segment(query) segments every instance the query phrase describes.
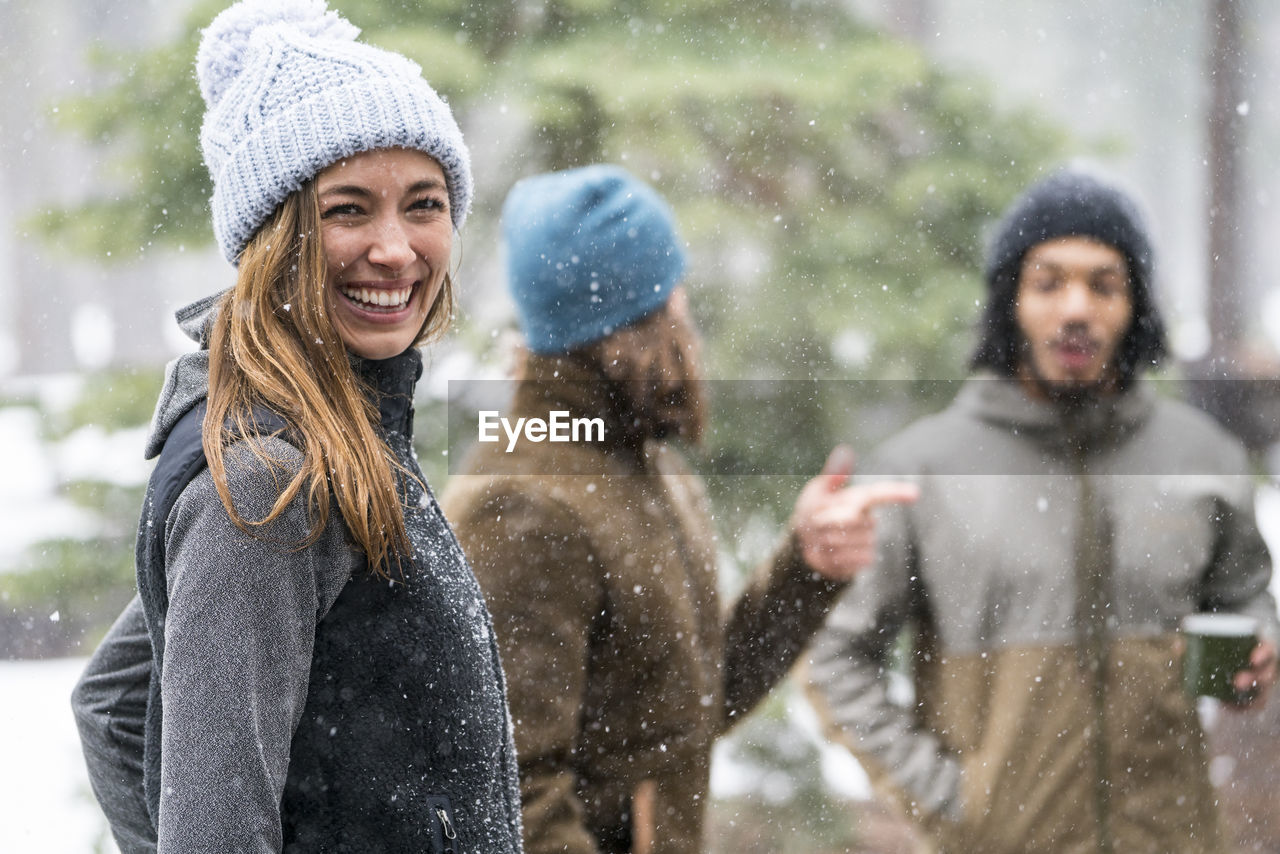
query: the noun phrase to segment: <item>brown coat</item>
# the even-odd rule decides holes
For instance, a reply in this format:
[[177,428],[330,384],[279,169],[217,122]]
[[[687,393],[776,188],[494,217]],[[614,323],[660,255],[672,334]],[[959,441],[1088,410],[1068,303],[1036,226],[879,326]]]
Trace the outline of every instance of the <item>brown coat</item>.
[[523,798],[526,851],[530,854],[648,851],[658,854],[699,853],[713,740],[752,708],[788,670],[842,588],[808,571],[789,539],[725,615],[718,600],[716,544],[700,479],[689,472],[676,452],[662,443],[628,441],[599,383],[528,380],[518,386],[513,418],[562,410],[607,420],[604,443],[522,443],[510,454],[503,443],[480,446],[447,488],[442,502],[486,594],[502,652],[515,728]]
[[[1055,408],[1029,400],[1016,383],[975,377],[947,411],[911,426],[878,452],[867,470],[919,479],[921,500],[881,517],[881,558],[851,586],[812,645],[813,696],[834,737],[852,748],[875,778],[930,827],[940,851],[979,854],[1122,852],[1126,854],[1209,854],[1222,851],[1196,705],[1181,692],[1175,629],[1183,615],[1200,610],[1244,611],[1258,617],[1274,638],[1277,608],[1267,590],[1272,564],[1254,521],[1251,481],[1241,446],[1204,415],[1142,387],[1101,404],[1070,425]],[[915,704],[898,703],[888,674],[894,639],[905,624],[918,631],[912,664]]]

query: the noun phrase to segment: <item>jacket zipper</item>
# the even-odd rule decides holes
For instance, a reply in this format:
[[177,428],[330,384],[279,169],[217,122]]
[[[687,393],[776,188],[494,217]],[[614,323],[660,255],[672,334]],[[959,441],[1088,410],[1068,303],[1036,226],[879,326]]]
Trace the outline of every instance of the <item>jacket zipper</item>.
[[457,842],[458,836],[452,818],[452,811],[448,797],[442,796],[429,796],[426,801],[426,805],[429,815],[434,815],[435,821],[432,825],[431,841],[432,845],[431,851],[437,854],[463,854]]
[[445,838],[451,841],[456,840],[457,836],[449,817],[445,810],[436,806],[435,811],[440,820]]
[[1093,781],[1093,797],[1097,820],[1098,850],[1101,854],[1113,854],[1110,824],[1110,761],[1106,732],[1106,682],[1109,660],[1106,614],[1112,555],[1112,530],[1108,513],[1096,491],[1088,467],[1083,443],[1073,442],[1075,473],[1080,486],[1080,513],[1076,549],[1077,613],[1079,656],[1089,678],[1094,732],[1091,740],[1095,773]]

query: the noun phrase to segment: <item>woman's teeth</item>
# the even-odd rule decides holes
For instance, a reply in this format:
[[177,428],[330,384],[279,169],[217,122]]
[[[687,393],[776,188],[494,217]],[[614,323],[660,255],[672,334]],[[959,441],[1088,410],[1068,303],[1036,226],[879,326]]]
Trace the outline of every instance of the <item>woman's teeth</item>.
[[406,305],[412,292],[412,286],[398,289],[379,289],[342,287],[342,293],[350,300],[371,306],[395,308],[401,308]]

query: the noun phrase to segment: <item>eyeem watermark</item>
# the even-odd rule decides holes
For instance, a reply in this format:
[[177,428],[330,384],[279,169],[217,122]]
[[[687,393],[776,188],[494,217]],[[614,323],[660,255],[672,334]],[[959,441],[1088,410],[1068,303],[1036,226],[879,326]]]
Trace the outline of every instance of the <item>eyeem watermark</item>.
[[[690,470],[702,476],[813,476],[835,442],[847,442],[866,457],[918,418],[947,409],[966,387],[1008,381],[985,377],[886,381],[878,379],[710,380],[705,385],[710,417],[700,445],[683,447]],[[582,442],[570,448],[602,450],[602,454],[575,456],[573,473],[633,471],[631,467],[614,465],[617,454],[630,455],[640,449],[638,436],[623,437],[630,423],[617,397],[622,387],[599,380],[550,379],[532,381],[501,379],[449,380],[445,412],[448,474],[468,474],[475,460],[487,475],[566,475],[557,467],[569,464],[561,455],[521,452],[550,450],[546,443]],[[1260,448],[1280,448],[1280,380],[1187,380],[1148,379],[1158,398],[1185,398],[1238,429]],[[1247,478],[1253,474],[1235,469],[1234,458],[1206,452],[1170,458],[1132,455],[1116,460],[1109,474],[1180,477],[1197,474]],[[1042,476],[1038,455],[1016,455],[994,460],[978,455],[958,455],[930,461],[930,476]],[[883,458],[873,474],[889,478],[917,475],[915,469],[897,470]],[[477,448],[487,452],[476,461],[469,453]],[[428,418],[435,418],[440,410],[425,409]],[[681,446],[678,436],[662,439]]]
[[510,419],[501,416],[497,410],[480,410],[478,414],[478,441],[484,443],[500,442],[499,427],[508,441],[504,452],[511,453],[521,438],[530,442],[603,442],[605,434],[605,424],[603,418],[570,417],[569,410],[551,410],[547,419],[535,417],[517,417],[513,425]]

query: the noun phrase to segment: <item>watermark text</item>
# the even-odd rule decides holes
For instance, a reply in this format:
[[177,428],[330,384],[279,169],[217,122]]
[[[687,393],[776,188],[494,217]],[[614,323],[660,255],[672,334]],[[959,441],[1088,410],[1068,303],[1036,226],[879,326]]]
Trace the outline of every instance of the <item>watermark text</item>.
[[501,442],[500,429],[508,441],[504,452],[511,453],[521,438],[530,442],[603,442],[605,434],[605,427],[603,418],[571,417],[569,410],[551,410],[547,419],[536,417],[517,417],[514,422],[503,416],[496,410],[480,410],[478,414],[478,441],[484,443]]

